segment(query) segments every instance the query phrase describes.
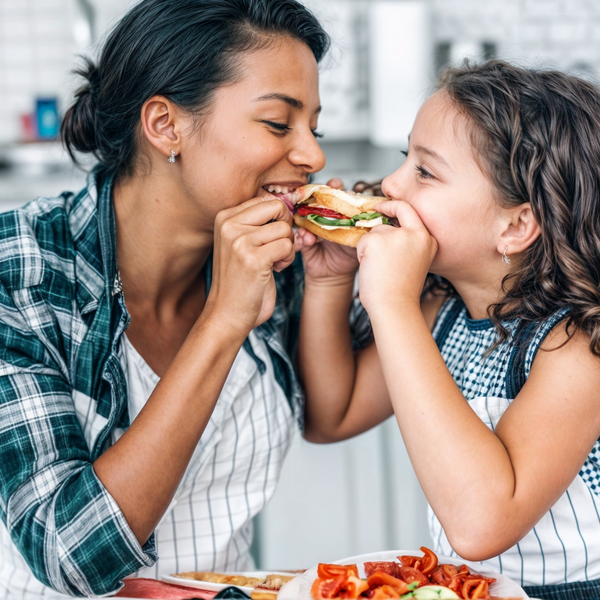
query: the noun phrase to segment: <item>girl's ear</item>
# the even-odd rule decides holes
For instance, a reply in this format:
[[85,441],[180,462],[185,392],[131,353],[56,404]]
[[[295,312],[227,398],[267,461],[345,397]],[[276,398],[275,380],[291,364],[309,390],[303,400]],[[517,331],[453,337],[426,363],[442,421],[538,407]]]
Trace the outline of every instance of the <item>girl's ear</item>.
[[180,153],[182,122],[182,114],[173,103],[164,96],[156,95],[145,102],[141,110],[141,122],[144,134],[147,140],[163,155],[169,159],[172,151],[177,155]]
[[500,254],[508,256],[512,254],[519,254],[525,250],[538,238],[541,233],[540,227],[533,214],[530,203],[524,203],[510,211],[510,216],[507,224],[499,239],[497,249]]

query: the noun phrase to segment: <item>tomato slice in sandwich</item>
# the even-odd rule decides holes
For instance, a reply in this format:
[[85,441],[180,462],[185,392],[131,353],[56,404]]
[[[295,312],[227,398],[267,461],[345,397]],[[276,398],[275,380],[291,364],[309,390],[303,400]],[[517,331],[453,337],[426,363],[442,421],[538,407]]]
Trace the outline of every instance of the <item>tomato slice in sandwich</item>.
[[339,219],[343,219],[348,218],[343,215],[331,209],[326,208],[322,207],[311,207],[307,205],[300,205],[297,210],[297,214],[301,216],[307,216],[313,214],[319,215],[320,216]]

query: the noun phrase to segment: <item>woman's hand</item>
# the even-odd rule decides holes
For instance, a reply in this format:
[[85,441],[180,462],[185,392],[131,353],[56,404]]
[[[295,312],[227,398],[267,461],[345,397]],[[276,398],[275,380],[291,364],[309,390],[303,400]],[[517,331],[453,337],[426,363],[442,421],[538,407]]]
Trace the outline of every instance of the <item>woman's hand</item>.
[[389,201],[377,205],[376,210],[389,217],[397,219],[400,227],[385,225],[374,227],[371,232],[360,239],[357,250],[360,263],[359,282],[360,301],[369,313],[386,306],[396,306],[407,302],[419,305],[422,290],[430,265],[437,251],[437,242],[429,233],[416,212],[411,205],[403,201]]
[[[295,234],[295,251],[302,251],[306,281],[315,284],[323,283],[328,284],[338,280],[353,279],[358,267],[358,261],[355,249],[324,240],[322,240],[312,233],[300,228]],[[331,187],[342,189],[343,185],[342,181],[336,177],[326,183]]]
[[245,337],[254,328],[270,318],[275,307],[276,293],[273,270],[280,270],[290,265],[294,259],[294,238],[292,230],[292,218],[284,204],[276,198],[254,198],[235,207],[219,212],[216,218],[212,283],[205,310],[214,317],[236,329]]

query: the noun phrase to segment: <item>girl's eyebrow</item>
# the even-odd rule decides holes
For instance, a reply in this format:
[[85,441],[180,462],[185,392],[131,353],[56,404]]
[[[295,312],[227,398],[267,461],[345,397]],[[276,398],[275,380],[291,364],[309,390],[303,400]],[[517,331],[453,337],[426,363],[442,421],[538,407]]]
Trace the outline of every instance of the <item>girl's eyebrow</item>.
[[418,145],[415,145],[414,148],[416,151],[427,155],[447,167],[450,168],[450,167],[446,160],[440,155],[436,152],[426,147]]

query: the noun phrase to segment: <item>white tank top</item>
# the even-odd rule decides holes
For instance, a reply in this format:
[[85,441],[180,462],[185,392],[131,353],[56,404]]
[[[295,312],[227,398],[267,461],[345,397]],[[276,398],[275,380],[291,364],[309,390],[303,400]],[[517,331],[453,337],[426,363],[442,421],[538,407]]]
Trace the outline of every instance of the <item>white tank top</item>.
[[[253,352],[266,366],[261,374],[256,362],[243,347],[238,353],[211,418],[203,434],[171,504],[155,530],[155,538],[159,559],[155,565],[137,572],[136,576],[158,578],[162,575],[186,571],[246,571],[255,568],[249,551],[252,540],[252,519],[264,506],[274,492],[284,458],[291,442],[295,419],[284,393],[275,380],[272,362],[264,341],[252,331],[249,337]],[[121,363],[127,379],[130,422],[139,414],[159,379],[124,334],[122,345]],[[125,430],[115,430],[113,442],[122,435]]]

